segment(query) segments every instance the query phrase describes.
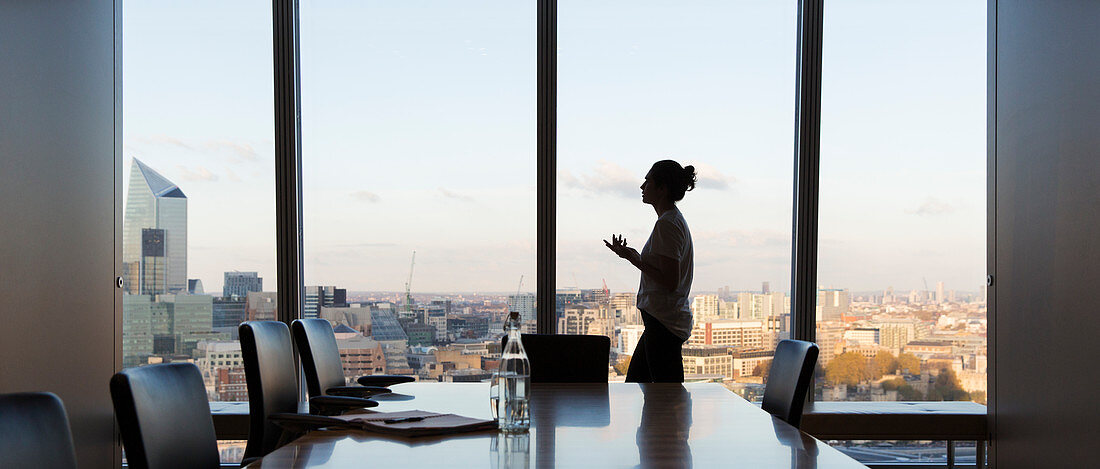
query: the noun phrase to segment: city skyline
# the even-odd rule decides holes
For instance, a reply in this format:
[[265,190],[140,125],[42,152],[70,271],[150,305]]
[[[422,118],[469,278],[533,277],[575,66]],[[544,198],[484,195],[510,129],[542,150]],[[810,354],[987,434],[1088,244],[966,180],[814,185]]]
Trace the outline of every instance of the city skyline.
[[[354,291],[402,291],[411,251],[419,252],[413,290],[444,292],[511,291],[522,274],[534,285],[534,7],[492,3],[419,9],[398,5],[303,2],[303,152],[305,285],[339,285]],[[696,242],[696,288],[708,292],[728,284],[748,291],[766,279],[778,290],[789,289],[795,7],[735,3],[706,6],[708,14],[665,15],[659,6],[644,4],[615,20],[616,6],[562,5],[559,21],[559,90],[558,285],[608,285],[617,292],[637,287],[637,273],[605,250],[600,240],[617,231],[639,246],[652,225],[652,212],[631,195],[652,160],[672,157],[700,167],[701,185],[681,203]],[[905,10],[904,21],[887,26],[868,17],[897,14],[898,5],[834,4],[825,19],[819,284],[856,290],[920,289],[923,277],[972,291],[984,281],[984,7],[976,2]],[[216,292],[226,270],[254,271],[276,283],[270,5],[258,1],[202,6],[153,2],[128,5],[124,13],[125,163],[135,156],[180,184],[190,198],[189,274]],[[429,64],[446,64],[462,87],[446,86]],[[649,109],[638,109],[639,96],[651,96],[660,91]],[[609,26],[604,33],[587,27],[593,20]]]

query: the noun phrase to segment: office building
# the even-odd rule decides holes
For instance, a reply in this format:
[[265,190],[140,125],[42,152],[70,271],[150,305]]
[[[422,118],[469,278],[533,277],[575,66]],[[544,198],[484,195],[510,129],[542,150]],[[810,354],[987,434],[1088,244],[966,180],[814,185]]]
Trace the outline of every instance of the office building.
[[880,334],[880,330],[876,328],[869,328],[857,327],[857,328],[846,330],[843,336],[844,340],[850,343],[855,343],[871,345],[877,345],[881,343]]
[[347,306],[346,295],[346,289],[341,289],[334,286],[305,286],[304,291],[302,318],[317,318],[320,314],[320,308],[324,307],[341,306]]
[[620,329],[619,334],[618,349],[620,354],[631,355],[633,354],[644,330],[644,326],[640,325],[623,325]]
[[636,305],[637,301],[637,295],[632,291],[627,293],[616,293],[611,296],[610,301],[610,306],[614,316],[619,324],[628,325],[641,325],[642,321]]
[[508,303],[509,311],[520,313],[521,321],[534,321],[536,318],[536,313],[535,294],[531,293],[522,293],[508,296]]
[[910,342],[927,337],[929,334],[930,325],[914,318],[899,318],[895,319],[884,319],[872,321],[872,325],[880,331],[880,345],[896,354],[900,353],[903,347]]
[[187,198],[180,188],[150,167],[135,158],[132,162],[123,225],[123,268],[124,288],[127,293],[151,295],[187,290]]
[[558,332],[565,334],[590,335],[603,335],[608,337],[612,342],[616,342],[614,335],[615,326],[614,318],[611,314],[608,306],[589,303],[566,306],[558,320]]
[[693,298],[691,308],[694,322],[705,322],[720,319],[720,300],[718,295],[698,295]]
[[694,324],[690,338],[686,345],[696,346],[709,345],[736,347],[762,347],[765,342],[765,322],[756,320],[718,320]]
[[222,297],[245,297],[250,292],[259,292],[263,291],[263,279],[259,277],[257,272],[247,272],[233,271],[224,273]]
[[720,375],[726,378],[734,378],[732,357],[728,352],[728,347],[722,346],[704,346],[686,346],[682,349],[683,365],[685,375]]
[[850,295],[847,289],[819,289],[817,293],[816,321],[836,321],[840,320],[848,313],[850,306]]
[[270,320],[275,320],[278,316],[277,293],[273,292],[249,292],[246,297],[246,316],[249,321]]
[[730,362],[732,374],[731,377],[734,378],[760,375],[758,368],[769,366],[774,356],[774,347],[767,347],[763,348],[747,348],[729,349]]
[[236,328],[242,322],[248,320],[247,309],[247,299],[244,295],[239,297],[218,297],[213,299],[212,304],[212,320],[214,329],[225,328]]
[[361,333],[344,325],[338,325],[334,330],[345,378],[349,382],[360,376],[387,373],[386,360],[381,344],[369,337],[365,336]]

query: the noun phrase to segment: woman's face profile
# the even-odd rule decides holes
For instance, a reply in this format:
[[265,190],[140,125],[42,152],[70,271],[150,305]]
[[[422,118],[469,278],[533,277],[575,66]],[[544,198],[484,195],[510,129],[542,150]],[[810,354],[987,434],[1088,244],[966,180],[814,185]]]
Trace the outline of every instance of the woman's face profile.
[[651,176],[652,172],[646,175],[646,176],[644,181],[640,187],[642,191],[642,203],[653,205],[667,197],[667,189],[662,185],[655,182]]

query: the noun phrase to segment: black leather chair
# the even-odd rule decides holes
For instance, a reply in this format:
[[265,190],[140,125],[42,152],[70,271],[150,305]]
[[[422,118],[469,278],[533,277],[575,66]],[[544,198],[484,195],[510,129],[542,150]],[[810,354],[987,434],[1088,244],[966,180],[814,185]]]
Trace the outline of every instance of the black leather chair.
[[[531,365],[531,383],[606,383],[608,379],[608,368],[610,348],[610,340],[607,336],[588,335],[541,334],[521,334],[521,340]],[[501,344],[503,349],[507,342],[507,336],[503,336]]]
[[[277,321],[249,321],[239,324],[239,334],[249,399],[250,429],[244,455],[245,459],[262,457],[289,440],[292,435],[279,422],[285,417],[292,421],[291,416],[305,410],[299,407],[299,392],[290,331],[284,323]],[[320,396],[309,399],[308,413],[323,415],[332,415],[355,409],[378,406],[377,402],[359,398],[335,396]]]
[[131,368],[117,373],[110,379],[110,391],[129,467],[138,469],[205,468],[220,468],[216,436],[201,373],[195,365],[187,363],[171,363]]
[[819,353],[818,347],[815,343],[793,340],[782,340],[777,346],[769,372],[762,403],[762,409],[797,428],[800,424],[804,405]]
[[0,396],[0,467],[11,468],[33,467],[51,469],[76,469],[74,446],[66,413],[60,399],[52,393],[13,393]]
[[361,386],[346,386],[345,379],[335,335],[331,323],[324,319],[311,318],[294,320],[291,325],[292,334],[300,356],[306,380],[308,393],[311,397],[329,395],[362,397],[391,392],[384,386],[414,381],[413,377],[394,375],[375,375],[358,377],[357,381]]

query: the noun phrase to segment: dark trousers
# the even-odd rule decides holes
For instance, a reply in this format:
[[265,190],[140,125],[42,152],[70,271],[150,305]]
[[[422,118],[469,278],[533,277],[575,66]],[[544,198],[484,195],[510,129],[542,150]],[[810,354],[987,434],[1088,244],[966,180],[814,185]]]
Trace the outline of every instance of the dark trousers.
[[684,340],[672,333],[658,320],[644,311],[640,311],[645,328],[631,358],[626,378],[626,382],[651,383],[684,383],[683,361],[681,350]]

